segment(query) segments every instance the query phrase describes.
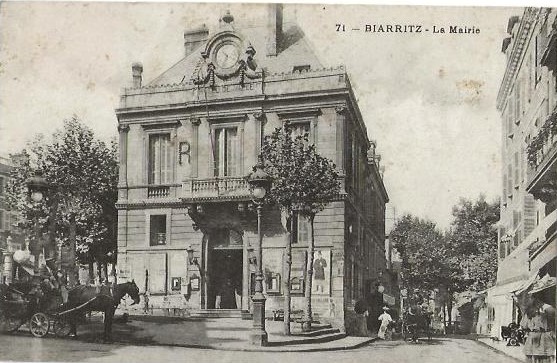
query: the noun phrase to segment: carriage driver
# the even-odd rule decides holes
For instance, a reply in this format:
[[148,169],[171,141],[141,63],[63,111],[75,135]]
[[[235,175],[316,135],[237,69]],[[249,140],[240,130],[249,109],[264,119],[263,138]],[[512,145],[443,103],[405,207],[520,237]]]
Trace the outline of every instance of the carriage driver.
[[65,282],[65,275],[63,271],[59,269],[54,275],[48,266],[47,269],[51,275],[44,277],[42,284],[43,289],[50,292],[56,292],[62,299],[62,304],[66,304],[68,300],[68,291]]

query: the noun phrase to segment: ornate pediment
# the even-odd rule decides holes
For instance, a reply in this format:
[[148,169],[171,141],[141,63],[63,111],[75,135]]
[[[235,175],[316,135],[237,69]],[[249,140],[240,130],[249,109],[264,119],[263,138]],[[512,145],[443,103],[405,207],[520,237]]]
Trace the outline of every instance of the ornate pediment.
[[[197,85],[206,85],[213,87],[218,84],[231,83],[235,83],[243,85],[249,79],[256,79],[261,77],[262,72],[258,67],[255,57],[256,49],[228,24],[226,29],[218,33],[209,40],[202,52],[192,75],[192,82]],[[231,21],[231,17],[222,19]]]

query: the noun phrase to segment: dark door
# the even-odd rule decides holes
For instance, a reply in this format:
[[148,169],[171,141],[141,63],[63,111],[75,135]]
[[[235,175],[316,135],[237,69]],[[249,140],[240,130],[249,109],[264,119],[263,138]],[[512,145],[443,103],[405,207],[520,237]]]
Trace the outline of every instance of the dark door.
[[208,291],[208,308],[213,309],[217,308],[224,309],[241,309],[236,300],[236,295],[240,296],[242,292],[242,249],[227,249],[215,248],[210,251],[209,260],[209,264],[211,271],[211,280]]

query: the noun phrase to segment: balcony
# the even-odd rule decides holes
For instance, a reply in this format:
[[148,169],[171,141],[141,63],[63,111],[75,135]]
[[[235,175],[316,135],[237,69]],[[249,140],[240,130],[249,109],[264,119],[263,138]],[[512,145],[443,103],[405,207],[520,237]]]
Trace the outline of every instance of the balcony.
[[557,108],[555,108],[542,126],[537,134],[528,145],[528,160],[530,167],[529,171],[527,191],[536,198],[547,204],[553,205],[557,200]]
[[170,187],[168,186],[149,186],[147,190],[147,195],[148,199],[157,198],[165,198],[169,197],[170,193]]
[[249,186],[245,177],[228,177],[224,178],[196,179],[185,180],[182,184],[180,198],[187,201],[202,201],[217,200],[221,201],[242,200],[246,200],[250,198]]

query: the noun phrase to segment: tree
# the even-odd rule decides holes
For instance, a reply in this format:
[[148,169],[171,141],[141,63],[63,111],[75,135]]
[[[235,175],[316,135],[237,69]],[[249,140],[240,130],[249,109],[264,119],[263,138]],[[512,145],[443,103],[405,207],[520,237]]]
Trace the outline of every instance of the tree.
[[455,261],[449,241],[433,222],[409,215],[405,215],[397,223],[389,235],[394,247],[402,257],[402,278],[404,287],[408,290],[411,304],[420,304],[430,296],[434,291],[443,297],[443,305],[447,307],[449,318],[451,314],[453,294],[462,291],[466,288],[466,284],[462,277],[460,267]]
[[340,185],[334,163],[318,154],[314,145],[310,145],[307,134],[293,137],[291,126],[287,123],[284,127],[275,129],[273,133],[265,138],[260,156],[264,163],[266,171],[273,179],[272,187],[268,197],[270,202],[277,204],[283,214],[286,226],[290,233],[286,240],[285,252],[286,275],[283,280],[285,299],[284,319],[285,323],[285,334],[290,335],[290,311],[291,307],[290,290],[290,275],[292,258],[291,254],[292,240],[294,234],[295,218],[301,215],[309,219],[311,239],[308,248],[305,289],[306,307],[304,317],[305,322],[304,329],[310,329],[312,317],[311,304],[314,245],[314,216],[319,212],[340,193]]
[[[93,132],[75,116],[65,121],[63,129],[55,132],[49,142],[41,134],[23,150],[21,161],[15,166],[7,190],[7,199],[12,208],[20,212],[23,217],[19,224],[20,228],[27,229],[36,228],[38,235],[37,242],[44,233],[49,234],[49,244],[42,243],[52,257],[57,241],[69,247],[70,255],[76,250],[77,256],[70,256],[71,282],[75,281],[77,272],[74,261],[91,264],[95,261],[106,266],[106,262],[115,262],[116,241],[115,224],[117,216],[116,210],[118,165],[117,158],[117,144],[113,141],[108,145],[96,138]],[[26,196],[25,180],[39,169],[51,187],[42,203],[31,202]],[[42,244],[35,243],[34,248]]]
[[499,219],[499,201],[488,203],[483,195],[474,202],[462,198],[459,203],[453,207],[454,220],[448,233],[448,238],[453,249],[453,253],[468,283],[468,291],[481,291],[491,286],[495,280],[497,269],[497,233],[495,225]]
[[403,260],[402,268],[403,282],[408,290],[415,292],[414,299],[418,300],[434,291],[442,302],[445,315],[451,321],[454,293],[466,291],[480,291],[490,286],[495,281],[497,266],[497,233],[494,226],[499,219],[499,202],[488,203],[482,195],[474,202],[462,198],[453,209],[453,220],[450,230],[444,234],[438,230],[433,222],[406,215],[400,219],[390,234],[390,238]]

